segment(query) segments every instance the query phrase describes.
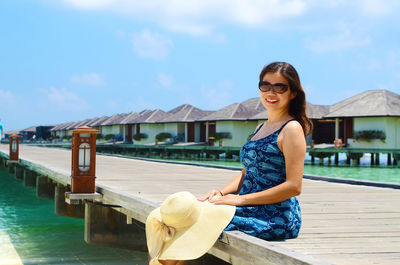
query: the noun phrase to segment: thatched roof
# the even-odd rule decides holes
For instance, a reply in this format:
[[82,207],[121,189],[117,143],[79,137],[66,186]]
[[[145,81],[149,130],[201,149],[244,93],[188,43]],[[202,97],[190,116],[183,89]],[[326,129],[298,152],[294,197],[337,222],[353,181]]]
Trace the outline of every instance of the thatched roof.
[[[314,105],[310,103],[306,102],[306,113],[308,118],[311,119],[322,119],[324,115],[326,115],[329,111],[329,107],[331,106],[318,105]],[[260,112],[253,116],[248,119],[250,120],[264,120],[268,118],[268,112],[264,107],[264,111]]]
[[94,121],[92,120],[89,124],[88,126],[93,127],[99,126],[108,119],[111,117],[108,116],[102,116],[104,117],[100,117],[98,120]]
[[316,105],[306,102],[306,114],[309,119],[321,119],[326,115],[329,113],[330,107],[331,106],[323,105]]
[[330,112],[324,116],[325,118],[348,117],[366,117],[389,116],[400,116],[400,95],[387,90],[369,90],[335,104],[330,107]]
[[122,113],[124,114],[116,114],[112,116],[107,119],[102,123],[99,125],[104,126],[119,125],[120,123],[128,114]]
[[162,120],[159,121],[164,123],[178,122],[192,122],[197,121],[211,113],[210,111],[205,111],[197,108],[189,104],[183,104],[173,109],[168,112],[168,116]]
[[36,134],[36,130],[37,126],[32,126],[30,127],[29,127],[25,129],[21,130],[21,132],[35,132]]
[[256,110],[257,114],[259,112],[265,111],[265,108],[262,103],[259,97],[255,97],[257,98],[252,98],[248,100],[241,102],[242,106],[243,105],[247,108],[251,110],[253,109]]
[[91,120],[89,119],[84,119],[86,120],[76,122],[71,124],[70,125],[65,127],[65,128],[62,129],[64,130],[72,130],[78,128],[78,127],[83,126],[89,121]]
[[154,123],[159,122],[163,120],[167,117],[169,116],[169,114],[159,109],[155,109],[157,110],[151,111],[147,110],[143,112],[142,113],[135,121],[134,119],[134,123]]
[[86,126],[92,126],[92,124],[93,124],[100,120],[102,118],[100,117],[95,117],[97,118],[93,118],[89,120],[86,124]]
[[246,107],[243,104],[239,103],[234,103],[224,108],[214,112],[198,120],[203,121],[207,121],[228,120],[247,120],[252,116],[253,116],[259,112],[259,111],[254,108],[250,109]]
[[69,122],[67,123],[66,123],[59,127],[57,130],[66,130],[66,128],[75,123],[77,122]]
[[138,119],[140,116],[141,115],[135,112],[132,112],[128,114],[120,123],[121,124],[134,124],[136,119]]
[[15,135],[21,134],[19,133],[23,130],[21,129],[16,129],[14,130],[9,130],[4,132],[5,135],[10,135],[17,134]]
[[265,108],[264,111],[258,113],[250,117],[248,120],[266,120],[268,117],[268,112]]

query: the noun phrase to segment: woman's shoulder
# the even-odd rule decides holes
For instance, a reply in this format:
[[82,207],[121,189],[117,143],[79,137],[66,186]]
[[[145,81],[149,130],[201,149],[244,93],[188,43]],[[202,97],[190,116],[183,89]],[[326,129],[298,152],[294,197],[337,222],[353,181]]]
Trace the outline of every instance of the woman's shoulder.
[[282,132],[286,135],[291,136],[289,137],[296,136],[300,135],[304,137],[304,134],[303,129],[300,123],[296,120],[291,120],[286,124],[282,130]]

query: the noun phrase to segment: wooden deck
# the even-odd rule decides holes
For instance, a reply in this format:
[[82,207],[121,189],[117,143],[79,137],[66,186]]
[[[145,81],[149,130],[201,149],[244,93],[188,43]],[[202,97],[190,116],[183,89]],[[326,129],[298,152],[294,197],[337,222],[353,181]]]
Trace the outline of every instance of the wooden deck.
[[[304,179],[303,193],[299,196],[303,217],[303,226],[299,237],[292,240],[268,242],[269,249],[277,249],[285,251],[305,254],[314,258],[336,264],[400,264],[400,189],[370,187]],[[150,208],[136,204],[134,200],[121,199],[130,197],[148,201],[151,208],[163,201],[167,195],[178,191],[187,190],[199,197],[209,189],[221,187],[239,172],[233,170],[209,168],[186,165],[178,165],[98,155],[97,160],[97,176],[96,183],[108,202],[117,202],[127,210],[127,214],[142,222]],[[20,150],[20,158],[41,168],[56,173],[54,178],[63,183],[69,183],[71,153],[67,150],[32,147],[21,145]],[[221,249],[214,247],[209,253],[221,255]],[[8,145],[0,145],[0,149],[3,153],[8,154]],[[137,207],[145,207],[138,211]],[[254,238],[254,242],[262,241]]]

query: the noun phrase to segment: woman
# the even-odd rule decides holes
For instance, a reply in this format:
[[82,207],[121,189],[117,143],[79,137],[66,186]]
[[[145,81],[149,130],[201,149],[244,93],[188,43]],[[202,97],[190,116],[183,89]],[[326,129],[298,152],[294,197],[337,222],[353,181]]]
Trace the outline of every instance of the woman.
[[306,103],[305,94],[301,86],[299,77],[294,67],[287,63],[281,62],[274,62],[264,67],[260,74],[259,88],[260,92],[260,99],[268,112],[268,120],[257,128],[252,138],[248,140],[241,150],[240,156],[245,169],[220,190],[211,190],[204,196],[198,199],[202,201],[207,200],[215,204],[225,204],[237,206],[235,216],[225,230],[239,230],[256,237],[268,240],[294,238],[298,236],[301,224],[301,212],[296,196],[301,193],[304,162],[306,147],[305,136],[311,132],[312,124],[306,115],[305,110]]
[[[217,205],[223,204],[236,206],[236,211],[232,220],[225,230],[239,230],[256,237],[268,240],[284,239],[297,237],[301,226],[301,212],[296,196],[301,193],[304,162],[306,147],[305,135],[309,134],[312,129],[312,124],[306,115],[305,110],[306,103],[305,94],[301,86],[299,77],[294,67],[287,63],[281,62],[275,62],[263,67],[259,78],[260,100],[268,111],[268,120],[257,127],[253,136],[245,143],[240,152],[241,161],[244,165],[243,170],[226,185],[219,190],[209,190],[205,196],[198,198],[199,201],[208,201]],[[170,260],[163,260],[161,264],[184,264],[184,261]]]

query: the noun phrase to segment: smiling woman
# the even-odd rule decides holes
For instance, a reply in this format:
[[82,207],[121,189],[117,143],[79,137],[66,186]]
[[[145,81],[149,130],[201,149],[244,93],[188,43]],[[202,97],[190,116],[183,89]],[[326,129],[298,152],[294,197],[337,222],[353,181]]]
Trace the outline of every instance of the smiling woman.
[[[238,230],[250,235],[267,240],[278,240],[298,237],[302,221],[300,206],[296,196],[301,193],[303,172],[306,147],[305,136],[311,132],[312,124],[305,114],[305,95],[300,83],[299,77],[295,69],[290,64],[282,62],[275,62],[264,67],[260,75],[259,85],[261,102],[268,111],[268,118],[266,122],[258,126],[253,136],[245,143],[240,152],[240,158],[244,167],[241,173],[236,176],[226,185],[220,189],[213,189],[197,200],[201,202],[208,202],[218,206],[225,205],[237,206],[231,222],[226,226],[225,231]],[[179,254],[173,256],[163,255],[164,249],[157,248],[157,256],[153,248],[149,247],[151,260],[150,264],[183,264],[185,259],[197,258],[192,253],[192,247],[188,245],[180,248]],[[183,233],[179,226],[171,226],[165,218],[161,217],[157,220],[165,231],[179,231]],[[169,247],[173,246],[177,240],[173,233],[168,235],[168,241]],[[208,221],[217,225],[218,220],[209,214]],[[150,228],[146,223],[148,238],[153,236]],[[202,230],[204,236],[211,231]]]

